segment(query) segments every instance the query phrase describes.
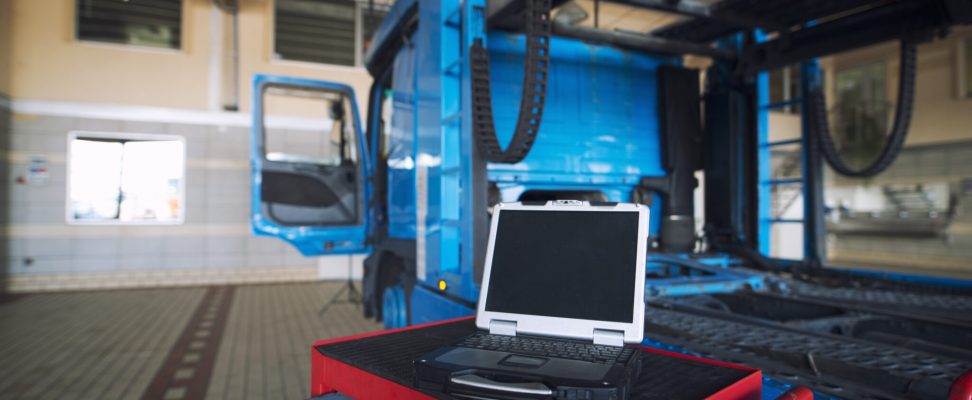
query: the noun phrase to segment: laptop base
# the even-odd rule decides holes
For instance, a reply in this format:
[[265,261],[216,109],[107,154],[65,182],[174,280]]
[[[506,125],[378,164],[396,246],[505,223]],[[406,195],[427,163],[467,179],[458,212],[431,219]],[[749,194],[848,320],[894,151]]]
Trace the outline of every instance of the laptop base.
[[441,392],[457,397],[501,399],[558,399],[623,400],[629,397],[630,387],[640,374],[640,348],[629,344],[630,348],[637,349],[632,356],[618,362],[600,363],[534,355],[525,355],[507,352],[448,346],[435,350],[415,360],[415,384],[417,388]]

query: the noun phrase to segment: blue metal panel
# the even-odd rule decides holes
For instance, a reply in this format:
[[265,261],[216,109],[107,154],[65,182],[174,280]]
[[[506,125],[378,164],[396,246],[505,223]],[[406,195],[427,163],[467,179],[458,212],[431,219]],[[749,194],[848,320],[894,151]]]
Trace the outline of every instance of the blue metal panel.
[[[695,259],[688,256],[682,256],[677,259],[671,256],[654,254],[649,256],[646,268],[646,273],[649,277],[645,283],[645,292],[646,298],[666,296],[676,296],[712,293],[726,293],[745,288],[757,290],[763,289],[765,285],[765,276],[741,270],[728,268],[733,262],[727,257],[708,257],[704,259]],[[670,278],[653,278],[652,275],[674,276]],[[678,259],[685,259],[681,264]]]
[[[253,107],[251,127],[251,151],[250,156],[252,168],[251,225],[254,234],[278,237],[293,245],[305,256],[329,254],[338,254],[361,253],[369,251],[366,239],[371,213],[364,209],[365,199],[371,198],[372,190],[371,177],[373,169],[366,147],[366,138],[360,128],[360,118],[354,91],[350,86],[338,83],[298,78],[257,74],[253,79]],[[331,90],[344,93],[350,97],[356,137],[362,164],[360,182],[364,185],[363,198],[359,200],[364,217],[361,225],[349,226],[318,226],[310,227],[280,226],[264,216],[260,196],[262,185],[262,171],[264,160],[264,128],[262,119],[263,111],[263,88],[268,85],[279,85],[304,88]]]
[[392,123],[387,160],[388,166],[388,191],[387,195],[388,219],[388,232],[391,237],[410,239],[415,237],[415,160],[414,143],[417,109],[415,58],[416,50],[411,46],[405,46],[398,52],[393,67],[392,100]]
[[[470,301],[477,300],[479,288],[474,281],[472,241],[473,235],[471,197],[472,156],[476,150],[472,137],[468,94],[469,74],[464,51],[483,31],[482,0],[421,0],[418,29],[395,59],[393,81],[393,126],[389,156],[389,235],[399,238],[416,238],[418,282],[433,287],[438,280],[445,280],[452,296]],[[555,37],[551,42],[550,89],[539,139],[527,159],[516,165],[489,165],[488,178],[500,186],[504,201],[515,201],[525,190],[598,190],[614,201],[628,201],[641,176],[664,176],[660,156],[656,71],[662,63],[677,63],[677,59],[654,57]],[[492,69],[494,111],[501,140],[508,140],[514,127],[523,71],[523,36],[491,31],[488,36]],[[436,312],[413,303],[413,316]],[[653,218],[650,229],[657,234],[661,218]],[[659,200],[653,206],[654,216],[662,215]]]
[[[475,310],[438,294],[422,285],[417,285],[413,290],[410,302],[413,310],[411,320],[412,325],[466,316],[470,316],[475,314]],[[421,313],[416,311],[421,309]]]
[[[447,148],[459,159],[448,160],[450,165],[461,178],[458,184],[444,189],[458,192],[459,201],[452,213],[458,218],[456,243],[458,267],[453,273],[458,274],[459,278],[449,289],[457,296],[474,304],[478,299],[480,287],[476,281],[476,266],[484,264],[486,235],[488,222],[484,214],[486,203],[486,161],[480,157],[473,131],[472,111],[472,70],[468,60],[468,50],[476,40],[481,40],[486,31],[484,11],[487,7],[486,0],[453,0],[448,3],[455,10],[444,17],[444,26],[453,28],[459,35],[455,37],[456,46],[448,49],[448,56],[442,61],[446,76],[453,77],[452,65],[461,65],[460,79],[450,79],[448,87],[443,88],[449,93],[460,94],[454,98],[460,103],[458,107],[444,108],[443,124],[451,127],[456,113],[464,117],[458,125],[459,130],[443,131],[451,139]],[[443,191],[443,196],[456,196],[453,192]],[[444,279],[450,282],[451,274],[445,274]],[[473,188],[478,182],[480,190]]]
[[[415,170],[416,256],[417,283],[421,285],[430,279],[429,272],[434,276],[440,265],[441,217],[440,200],[441,158],[443,133],[441,124],[442,120],[442,78],[441,74],[442,52],[442,12],[444,5],[453,0],[421,0],[419,8],[419,22],[417,31],[412,38],[415,50],[416,80],[416,101],[417,99],[414,147],[415,161]],[[413,310],[423,310],[412,315],[426,314],[429,310],[421,309],[419,305],[412,304]]]
[[[611,184],[597,183],[558,183],[555,181],[538,179],[543,175],[534,174],[530,174],[528,180],[515,182],[517,183],[501,181],[498,185],[501,201],[506,202],[514,202],[518,200],[523,193],[529,190],[554,191],[598,191],[604,194],[609,201],[625,202],[630,201],[633,189],[632,185]],[[490,174],[490,179],[498,179],[503,175],[499,174]],[[599,177],[589,177],[596,182],[600,182]],[[652,214],[651,218],[654,219],[656,216]]]
[[[657,57],[553,36],[551,40],[548,91],[543,119],[536,143],[528,156],[519,164],[490,164],[489,179],[508,185],[525,185],[532,188],[534,184],[579,186],[573,189],[604,187],[628,187],[627,196],[642,176],[665,176],[661,165],[656,76],[657,68],[662,64],[679,62],[671,58]],[[500,143],[507,143],[511,137],[516,120],[523,73],[524,36],[490,31],[489,42],[495,123]],[[652,217],[651,232],[656,233],[662,219]],[[652,206],[652,216],[661,216],[660,201]],[[627,202],[630,197],[612,199]]]
[[[769,144],[769,107],[759,107],[757,111],[757,149],[758,187],[758,199],[757,218],[758,224],[757,249],[761,254],[769,256],[771,249],[770,243],[771,224],[770,220],[772,200],[771,185],[764,183],[771,179],[771,154]],[[769,72],[758,73],[756,82],[757,104],[762,105],[767,104],[769,100]],[[765,41],[765,34],[757,30],[756,39],[760,41]]]

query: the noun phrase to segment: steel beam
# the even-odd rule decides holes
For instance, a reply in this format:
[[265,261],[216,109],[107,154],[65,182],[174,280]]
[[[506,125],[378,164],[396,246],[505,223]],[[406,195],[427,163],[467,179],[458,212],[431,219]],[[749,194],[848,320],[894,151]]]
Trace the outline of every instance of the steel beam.
[[625,48],[650,52],[677,55],[692,54],[726,60],[735,60],[735,53],[731,50],[713,47],[707,45],[661,38],[649,35],[619,30],[612,31],[576,25],[570,25],[554,22],[553,31],[556,35],[578,39],[583,41],[605,43]]
[[778,31],[786,29],[786,27],[769,19],[746,15],[728,11],[713,10],[713,8],[700,2],[689,0],[674,1],[668,0],[613,0],[617,3],[679,15],[716,21],[741,28],[751,29],[760,28],[767,31]]
[[874,8],[844,17],[794,31],[773,40],[744,48],[742,60],[743,71],[748,74],[779,68],[808,60],[879,43],[885,41],[906,38],[922,40],[930,39],[935,31],[946,28],[950,23],[949,17],[936,1],[925,2],[898,2]]

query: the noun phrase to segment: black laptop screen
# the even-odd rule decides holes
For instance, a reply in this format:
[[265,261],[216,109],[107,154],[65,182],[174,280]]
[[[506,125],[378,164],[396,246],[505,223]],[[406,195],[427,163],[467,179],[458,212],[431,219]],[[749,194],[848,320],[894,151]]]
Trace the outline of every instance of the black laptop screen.
[[556,211],[502,210],[500,214],[494,246],[490,279],[485,308],[487,311],[630,323],[633,312],[638,240],[638,212]]

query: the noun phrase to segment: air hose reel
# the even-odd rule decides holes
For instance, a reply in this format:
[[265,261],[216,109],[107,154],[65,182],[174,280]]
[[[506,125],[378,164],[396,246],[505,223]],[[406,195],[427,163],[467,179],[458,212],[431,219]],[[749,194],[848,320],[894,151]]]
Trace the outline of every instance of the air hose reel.
[[526,29],[526,41],[523,86],[521,95],[519,115],[513,136],[505,151],[500,145],[496,134],[492,110],[492,99],[490,86],[489,53],[483,42],[483,38],[476,39],[470,49],[470,56],[472,111],[472,125],[478,148],[483,157],[489,162],[512,164],[523,160],[531,149],[540,128],[546,95],[549,61],[549,49],[551,26],[550,16],[551,0],[526,0],[526,12],[524,18]]
[[835,171],[844,176],[862,178],[872,177],[886,170],[894,161],[900,152],[907,136],[913,112],[917,62],[917,48],[914,40],[906,38],[901,41],[900,69],[899,74],[899,90],[894,119],[891,131],[883,148],[875,161],[865,168],[855,170],[845,162],[837,149],[830,131],[828,122],[825,96],[819,86],[809,94],[810,120],[811,127],[826,161]]

